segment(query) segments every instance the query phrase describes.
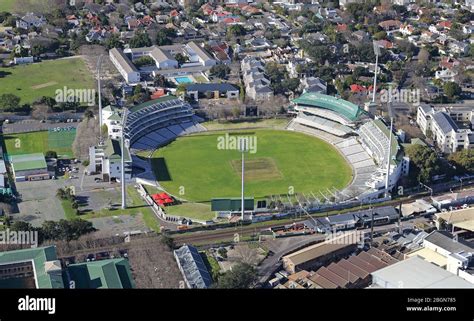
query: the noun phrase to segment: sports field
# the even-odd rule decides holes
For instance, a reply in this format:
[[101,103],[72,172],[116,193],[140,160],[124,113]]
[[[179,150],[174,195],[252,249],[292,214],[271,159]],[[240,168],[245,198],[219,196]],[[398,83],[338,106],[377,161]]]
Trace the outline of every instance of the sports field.
[[45,153],[48,151],[56,151],[59,156],[72,157],[73,155],[71,147],[75,138],[76,133],[75,129],[70,131],[63,131],[59,132],[45,131],[16,134],[9,134],[4,136],[6,151],[9,155],[14,155],[34,153],[39,153],[37,152]]
[[[327,187],[340,189],[349,184],[352,178],[351,168],[337,150],[325,142],[316,138],[299,133],[287,131],[262,129],[253,131],[230,132],[230,136],[256,136],[255,153],[246,153],[245,179],[246,183],[246,196],[261,198],[270,195],[298,193],[316,193],[320,190],[325,191]],[[167,191],[188,201],[205,202],[217,197],[239,197],[241,186],[241,153],[235,149],[229,144],[227,149],[222,149],[218,142],[224,137],[226,132],[213,132],[182,137],[155,152],[152,161],[156,177],[159,182]]]
[[12,11],[15,0],[0,0],[0,12],[7,11],[5,12],[10,12]]
[[84,62],[81,58],[73,58],[71,59],[63,59],[5,68],[0,68],[0,79],[1,85],[0,90],[0,94],[11,93],[21,98],[21,103],[30,103],[43,96],[55,97],[55,93],[56,89],[61,89],[65,86],[69,89],[94,89],[94,84],[92,75],[88,70]]

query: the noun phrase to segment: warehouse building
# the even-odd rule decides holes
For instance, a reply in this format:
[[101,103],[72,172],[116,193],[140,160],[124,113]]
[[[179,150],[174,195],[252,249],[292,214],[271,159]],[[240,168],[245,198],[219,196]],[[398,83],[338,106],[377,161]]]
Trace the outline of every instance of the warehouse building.
[[407,289],[416,288],[474,288],[474,285],[459,277],[417,256],[415,256],[376,271],[372,273],[372,283],[371,288],[409,288]]
[[128,289],[136,287],[132,278],[129,264],[127,260],[122,258],[118,259],[110,259],[69,265],[67,269],[69,278],[69,280],[73,282],[74,288],[81,289]]
[[10,162],[12,165],[12,169],[14,178],[16,182],[25,181],[32,181],[50,179],[50,177],[44,155],[41,153],[35,153],[31,154],[14,155],[10,157]]
[[57,258],[56,249],[53,245],[48,247],[34,248],[4,252],[0,252],[0,288],[21,288],[52,289],[64,288],[61,265]]
[[347,235],[342,235],[331,240],[326,241],[309,246],[295,252],[287,255],[282,258],[284,269],[289,273],[293,274],[302,270],[314,270],[333,261],[344,257],[352,253],[357,247],[357,243],[342,242],[338,242],[338,238],[347,238]]

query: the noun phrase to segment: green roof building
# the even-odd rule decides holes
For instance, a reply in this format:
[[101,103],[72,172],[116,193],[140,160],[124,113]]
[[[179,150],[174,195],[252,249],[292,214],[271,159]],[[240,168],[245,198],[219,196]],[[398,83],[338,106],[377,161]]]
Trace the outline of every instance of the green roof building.
[[16,181],[35,180],[40,180],[49,179],[50,177],[44,155],[41,153],[34,153],[28,154],[14,155],[10,156],[10,161],[12,165],[13,173]]
[[0,288],[27,288],[50,289],[57,289],[64,288],[61,265],[57,258],[55,246],[44,247],[18,250],[4,252],[0,252]]
[[67,270],[68,270],[69,279],[74,282],[75,288],[82,289],[128,289],[136,287],[131,275],[129,263],[126,259],[121,258],[119,259],[113,259],[90,262],[69,265]]
[[364,114],[364,110],[357,105],[343,99],[328,95],[308,92],[291,101],[295,105],[291,108],[298,110],[310,112],[315,109],[323,109],[342,118],[342,119],[333,118],[333,119],[342,123],[347,122],[353,122],[359,119],[362,114]]

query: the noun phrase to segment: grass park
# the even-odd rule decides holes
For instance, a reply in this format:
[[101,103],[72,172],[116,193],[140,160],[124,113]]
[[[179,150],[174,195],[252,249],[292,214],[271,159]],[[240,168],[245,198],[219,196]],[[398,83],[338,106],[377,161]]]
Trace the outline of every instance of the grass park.
[[[351,168],[337,150],[327,143],[314,137],[299,133],[277,130],[258,129],[253,131],[243,130],[230,135],[255,135],[257,139],[257,148],[255,153],[246,153],[246,162],[245,175],[246,179],[245,194],[260,199],[273,195],[285,195],[292,192],[297,193],[312,193],[316,194],[329,188],[341,189],[350,183],[352,176]],[[187,136],[179,138],[165,147],[158,149],[152,156],[152,165],[159,184],[168,192],[188,201],[198,203],[208,203],[212,198],[225,197],[239,197],[241,188],[241,168],[240,164],[241,154],[238,150],[223,150],[217,148],[218,137],[222,137],[226,132],[222,131]],[[176,211],[171,206],[169,210]]]
[[0,0],[0,12],[11,12],[13,8],[13,6],[16,0]]
[[64,88],[65,86],[69,89],[94,89],[93,77],[89,71],[84,61],[80,58],[68,58],[31,64],[8,67],[0,67],[0,81],[2,85],[0,88],[0,94],[13,94],[21,98],[21,104],[27,103],[31,103],[42,96],[55,97],[55,90]]
[[73,157],[72,146],[76,133],[75,129],[70,131],[53,132],[47,131],[43,131],[23,133],[13,134],[5,134],[3,137],[8,155],[14,155],[36,153],[45,153],[48,151],[57,151],[58,156],[67,157]]

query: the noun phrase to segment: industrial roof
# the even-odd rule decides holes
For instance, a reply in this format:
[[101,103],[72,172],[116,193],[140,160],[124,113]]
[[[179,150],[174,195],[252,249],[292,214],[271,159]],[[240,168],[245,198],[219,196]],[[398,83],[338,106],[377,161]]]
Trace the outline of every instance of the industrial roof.
[[11,162],[13,166],[15,172],[20,171],[27,170],[42,169],[46,169],[47,166],[44,155],[41,153],[34,153],[30,154],[12,155],[11,158]]
[[55,261],[57,260],[56,249],[54,246],[35,248],[9,251],[0,253],[0,265],[32,261],[33,263],[36,284],[37,288],[43,289],[44,288],[64,288],[64,286],[61,273],[47,273],[45,267],[45,262]]
[[348,101],[324,94],[307,92],[303,94],[299,97],[291,101],[294,103],[312,107],[316,107],[328,109],[333,111],[339,114],[352,121],[354,121],[360,117],[363,112],[363,110],[359,108],[359,106]]
[[407,255],[408,257],[419,256],[426,260],[427,261],[436,264],[436,265],[441,267],[445,267],[447,263],[447,258],[444,256],[428,248],[422,248],[408,254]]
[[355,244],[347,244],[347,242],[338,242],[338,239],[344,238],[349,236],[346,234],[344,234],[331,240],[315,244],[304,248],[300,250],[293,253],[287,255],[283,257],[283,260],[288,260],[295,265],[307,262],[327,254],[349,246],[353,246]]
[[467,220],[469,221],[465,221],[454,223],[453,222],[453,226],[457,227],[458,228],[473,232],[474,230],[474,220]]
[[76,264],[69,265],[68,268],[69,275],[71,280],[75,281],[76,288],[98,289],[97,288],[113,289],[134,288],[134,283],[131,275],[129,263],[126,259],[120,258],[118,259],[112,259]]
[[207,288],[212,284],[212,279],[209,273],[201,256],[196,248],[188,245],[185,245],[178,249],[174,251],[176,257],[180,266],[180,270],[183,272],[184,276],[192,288]]
[[417,256],[414,256],[374,272],[372,274],[375,283],[385,288],[474,288],[474,285],[447,271]]
[[474,243],[469,242],[462,239],[455,240],[453,235],[446,231],[434,231],[424,239],[429,242],[438,246],[452,253],[456,253],[464,251],[465,252],[474,252]]

